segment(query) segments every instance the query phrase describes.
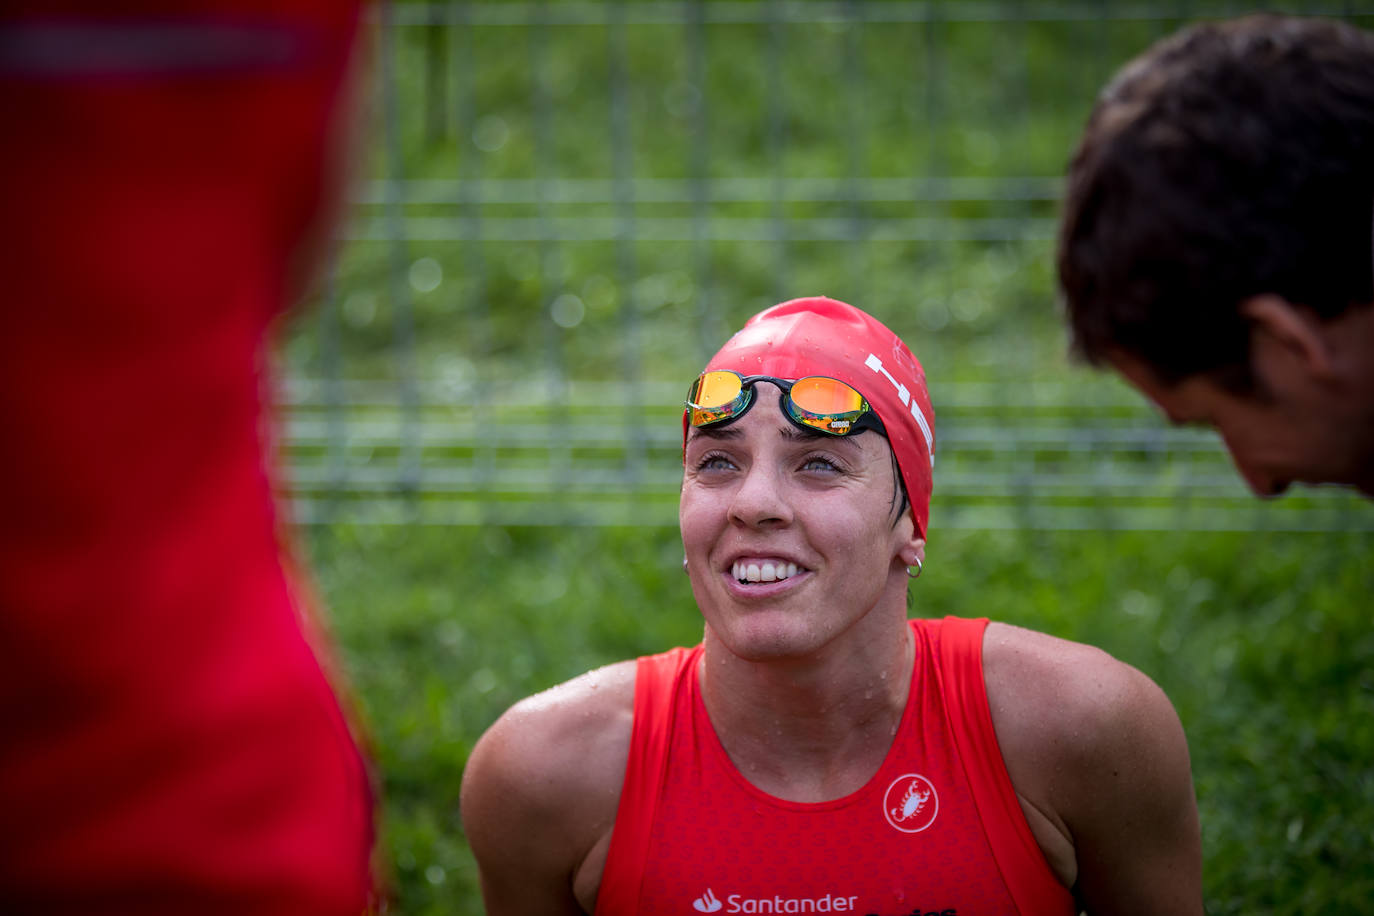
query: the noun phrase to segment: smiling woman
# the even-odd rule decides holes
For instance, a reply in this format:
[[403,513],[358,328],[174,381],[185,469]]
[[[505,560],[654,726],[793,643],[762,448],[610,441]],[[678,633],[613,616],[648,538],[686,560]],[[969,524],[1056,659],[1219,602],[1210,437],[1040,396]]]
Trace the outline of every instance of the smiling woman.
[[463,781],[463,817],[490,913],[657,913],[696,911],[783,912],[765,907],[824,901],[863,913],[906,913],[915,899],[931,910],[1029,916],[1132,910],[1201,914],[1200,840],[1185,738],[1170,702],[1146,676],[1093,648],[981,619],[907,619],[908,567],[923,563],[931,492],[934,418],[921,366],[903,341],[865,312],[833,299],[811,298],[782,303],[757,315],[716,354],[689,390],[684,412],[684,473],[679,518],[691,588],[706,625],[702,644],[608,666],[518,703],[492,726],[474,749]]

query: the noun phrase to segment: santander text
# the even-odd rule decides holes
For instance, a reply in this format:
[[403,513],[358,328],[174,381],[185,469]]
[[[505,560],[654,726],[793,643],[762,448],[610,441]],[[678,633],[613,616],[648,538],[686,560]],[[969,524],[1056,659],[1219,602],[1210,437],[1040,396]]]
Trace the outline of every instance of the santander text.
[[770,898],[746,898],[738,894],[732,894],[727,897],[727,913],[767,913],[771,914],[848,912],[854,910],[857,896],[842,896],[829,894],[818,898],[784,898],[777,896]]

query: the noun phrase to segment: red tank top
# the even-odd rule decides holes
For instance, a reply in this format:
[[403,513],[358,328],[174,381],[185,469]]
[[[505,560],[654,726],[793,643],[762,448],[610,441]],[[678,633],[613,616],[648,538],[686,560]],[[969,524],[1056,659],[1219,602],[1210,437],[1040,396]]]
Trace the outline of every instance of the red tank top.
[[1076,912],[1070,893],[1055,879],[1023,816],[994,734],[982,672],[982,637],[987,620],[911,620],[916,643],[911,692],[898,732],[882,766],[866,785],[846,797],[820,803],[797,803],[773,797],[752,786],[731,762],[710,724],[696,676],[702,648],[680,649],[638,660],[631,751],[596,910],[598,916],[709,913],[847,913],[895,916],[1069,916]]
[[5,0],[0,5],[0,120],[9,130],[0,150],[0,277],[4,278],[4,325],[0,338],[0,692],[0,908],[5,914],[183,916],[357,916],[370,901],[373,808],[368,771],[323,666],[333,663],[289,554],[272,492],[277,466],[269,439],[267,336],[311,245],[326,233],[331,163],[342,155],[332,141],[361,11],[357,0]]

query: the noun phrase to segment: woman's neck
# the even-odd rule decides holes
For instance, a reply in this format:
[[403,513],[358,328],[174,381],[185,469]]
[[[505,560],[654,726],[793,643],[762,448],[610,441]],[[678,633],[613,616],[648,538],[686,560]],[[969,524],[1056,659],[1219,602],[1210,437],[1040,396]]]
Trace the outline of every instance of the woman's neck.
[[842,797],[860,788],[876,773],[893,741],[908,701],[914,660],[914,638],[904,616],[872,632],[848,634],[811,658],[748,660],[736,656],[707,629],[700,678],[703,699],[713,727],[729,757],[744,776],[761,791],[793,801],[817,802]]

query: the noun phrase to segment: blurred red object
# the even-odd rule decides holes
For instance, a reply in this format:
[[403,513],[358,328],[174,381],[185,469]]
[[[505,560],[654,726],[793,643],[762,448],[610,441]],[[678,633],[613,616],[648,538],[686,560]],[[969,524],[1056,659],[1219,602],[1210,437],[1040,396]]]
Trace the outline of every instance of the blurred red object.
[[356,3],[293,0],[279,3],[7,3],[0,7],[0,187],[0,430],[0,905],[6,912],[344,914],[368,907],[373,805],[368,776],[287,560],[269,485],[265,352],[270,323],[298,291],[325,238],[339,188],[347,91],[359,27]]

